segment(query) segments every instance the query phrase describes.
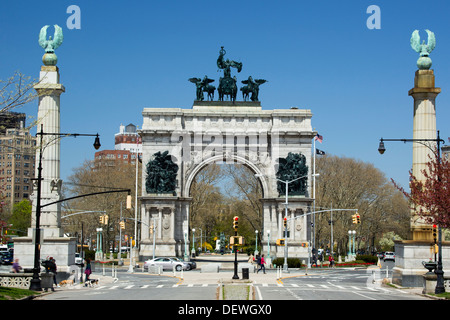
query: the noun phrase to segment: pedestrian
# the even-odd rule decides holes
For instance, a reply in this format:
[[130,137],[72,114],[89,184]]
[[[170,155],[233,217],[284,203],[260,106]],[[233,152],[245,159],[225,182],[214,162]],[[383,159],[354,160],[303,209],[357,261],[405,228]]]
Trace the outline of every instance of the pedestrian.
[[257,269],[257,273],[261,270],[263,270],[264,275],[265,273],[265,268],[264,264],[265,266],[264,254],[260,257],[259,262],[259,266],[260,266],[258,270]]
[[332,254],[330,254],[329,259],[329,267],[332,267],[330,268],[334,267],[334,260]]
[[49,262],[49,271],[53,273],[53,281],[55,285],[55,286],[59,287],[59,285],[56,281],[57,268],[55,260],[53,257],[50,257]]
[[252,263],[251,264],[254,262],[254,258],[253,254],[250,254],[249,256],[248,263]]
[[86,267],[85,272],[84,272],[86,276],[85,277],[85,282],[87,283],[89,279],[91,272],[92,274],[90,259],[86,259]]
[[13,273],[19,273],[22,268],[19,264],[19,259],[15,259],[14,264],[13,262],[12,269]]

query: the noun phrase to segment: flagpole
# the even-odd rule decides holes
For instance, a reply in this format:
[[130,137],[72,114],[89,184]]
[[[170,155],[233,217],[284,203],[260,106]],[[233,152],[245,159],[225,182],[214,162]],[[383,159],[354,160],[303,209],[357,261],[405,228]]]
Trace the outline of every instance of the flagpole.
[[[313,154],[314,154],[313,159],[313,197],[313,208],[314,212],[316,211],[315,205],[316,203],[315,188],[316,190],[316,172],[315,168],[316,156],[316,138],[314,138],[314,144],[313,142],[314,147]],[[315,213],[314,213],[313,218],[313,248],[315,248],[315,241],[316,237],[315,228],[316,227],[315,222]]]

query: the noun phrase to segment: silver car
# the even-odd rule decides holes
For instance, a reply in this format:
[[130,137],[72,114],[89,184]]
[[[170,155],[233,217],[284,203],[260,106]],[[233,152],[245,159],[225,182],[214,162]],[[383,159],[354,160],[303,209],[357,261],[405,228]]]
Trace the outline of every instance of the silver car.
[[385,253],[383,261],[390,260],[395,261],[395,256],[394,252],[385,252]]
[[157,258],[145,261],[144,265],[144,269],[147,269],[152,266],[162,266],[163,270],[173,270],[174,266],[176,271],[187,270],[188,270],[187,264],[184,263],[176,258],[172,258],[161,257]]

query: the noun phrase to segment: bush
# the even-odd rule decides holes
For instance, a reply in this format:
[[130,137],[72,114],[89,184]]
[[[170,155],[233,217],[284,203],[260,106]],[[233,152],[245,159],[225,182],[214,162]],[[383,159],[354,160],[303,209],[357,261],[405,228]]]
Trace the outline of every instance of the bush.
[[378,259],[378,257],[377,256],[367,255],[357,255],[356,258],[356,260],[361,260],[365,262],[366,263],[377,263]]
[[[299,258],[288,258],[287,260],[288,268],[299,268],[302,266],[301,261]],[[283,266],[284,264],[284,258],[276,258],[272,260],[272,264],[278,266]]]

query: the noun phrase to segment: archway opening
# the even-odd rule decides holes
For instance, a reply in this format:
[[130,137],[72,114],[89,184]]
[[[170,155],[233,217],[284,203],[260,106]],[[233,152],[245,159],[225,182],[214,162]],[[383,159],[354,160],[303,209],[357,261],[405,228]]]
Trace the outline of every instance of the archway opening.
[[245,164],[237,162],[230,163],[221,161],[216,161],[203,165],[193,177],[189,190],[189,195],[192,199],[189,211],[189,226],[191,237],[191,245],[195,246],[197,252],[231,253],[229,242],[230,236],[234,235],[233,222],[233,217],[238,216],[238,235],[244,237],[246,244],[240,247],[240,252],[254,253],[255,249],[261,248],[261,233],[263,225],[263,211],[261,201],[263,194],[263,187],[260,180],[255,177],[255,171]]

